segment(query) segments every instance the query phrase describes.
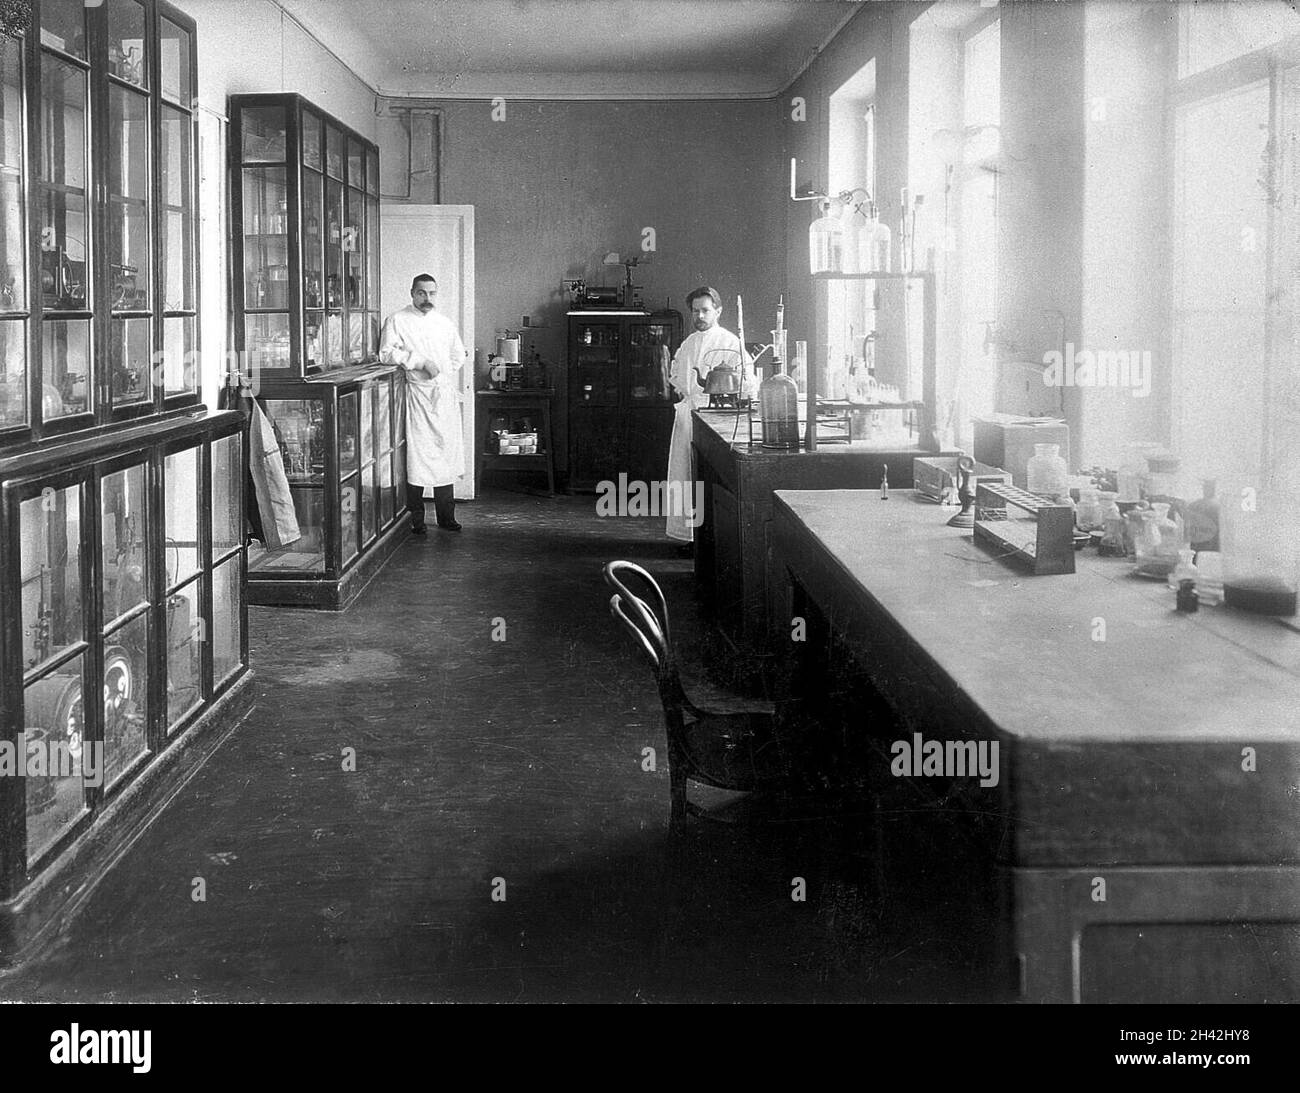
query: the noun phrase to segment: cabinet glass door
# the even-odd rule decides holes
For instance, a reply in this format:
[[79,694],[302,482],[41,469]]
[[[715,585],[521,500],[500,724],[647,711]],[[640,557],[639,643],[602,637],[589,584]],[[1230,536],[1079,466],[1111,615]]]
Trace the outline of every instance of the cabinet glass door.
[[85,67],[47,52],[42,58],[38,145],[39,153],[36,193],[44,316],[41,340],[43,373],[42,418],[49,421],[91,412],[94,386],[90,348],[90,268],[89,235],[91,223],[88,201],[88,73]]
[[367,543],[375,536],[377,511],[376,498],[377,473],[376,462],[376,440],[374,427],[376,387],[372,384],[362,390],[360,439],[362,464],[360,481],[362,518],[362,540]]
[[164,462],[164,508],[166,611],[166,662],[167,724],[169,733],[202,701],[202,647],[208,633],[202,611],[202,572],[205,567],[200,548],[200,529],[199,448],[190,448],[166,455]]
[[[262,404],[278,441],[295,511],[297,536],[270,547],[249,548],[248,571],[283,569],[304,573],[319,573],[325,570],[325,456],[326,450],[325,405],[322,400],[264,399]],[[233,479],[235,464],[227,461],[232,477],[224,491],[236,497],[240,485]],[[214,505],[220,467],[214,463]],[[214,522],[214,560],[218,544],[218,530]],[[214,462],[218,454],[214,445]]]
[[365,320],[364,307],[365,252],[363,247],[365,212],[365,198],[360,190],[348,186],[346,193],[345,223],[343,229],[342,246],[345,264],[344,283],[344,300],[348,314],[347,362],[356,364],[362,360],[365,352]]
[[326,181],[325,281],[326,331],[325,339],[326,367],[330,369],[341,367],[344,363],[343,308],[343,187],[341,182],[329,177]]
[[114,77],[141,88],[147,87],[148,71],[145,31],[145,7],[137,0],[108,0],[108,71]]
[[[82,508],[85,485],[78,483],[61,488],[51,487],[19,503],[21,613],[24,675],[24,732],[28,740],[59,748],[70,765],[82,755],[84,724],[83,682],[86,659],[85,605],[82,596]],[[27,852],[30,860],[48,850],[86,810],[84,784],[78,767],[65,775],[26,779]]]
[[289,312],[289,229],[288,191],[284,161],[286,141],[286,114],[283,107],[248,107],[241,110],[242,149],[245,163],[265,164],[277,159],[276,166],[244,166],[242,173],[242,219],[245,329],[244,344],[252,370],[287,371],[291,364]]
[[27,358],[26,213],[24,195],[25,158],[23,113],[24,103],[24,60],[21,41],[0,36],[0,429],[29,423],[27,384]]
[[666,403],[671,402],[667,378],[670,361],[673,326],[667,323],[633,322],[629,324],[629,375],[627,387],[630,401],[643,404]]
[[85,15],[88,7],[84,0],[42,0],[40,7],[40,45],[82,59],[86,57]]
[[104,476],[100,483],[101,581],[104,660],[103,673],[105,786],[109,786],[146,751],[148,674],[150,666],[146,532],[146,465],[142,462]]
[[[109,339],[110,394],[113,405],[144,402],[153,398],[150,370],[152,342],[149,317],[151,280],[150,221],[150,177],[149,100],[147,94],[109,81],[109,170],[107,182],[108,255],[111,314]],[[126,0],[132,8],[135,0]]]
[[301,232],[304,322],[304,367],[307,372],[318,372],[324,367],[323,334],[325,278],[324,273],[324,190],[322,138],[322,122],[318,116],[304,108],[302,112],[302,150],[303,168],[301,178],[302,227]]
[[160,21],[160,93],[164,99],[188,109],[192,107],[192,95],[191,36],[186,29],[164,17]]
[[359,434],[359,392],[354,391],[339,397],[338,446],[340,483],[339,556],[344,566],[358,555],[361,499],[359,468],[360,453]]
[[576,371],[576,401],[584,405],[617,406],[619,402],[619,376],[620,330],[617,322],[594,322],[580,324],[576,331],[577,343],[575,349]]
[[196,257],[193,175],[194,120],[190,112],[165,104],[161,107],[160,186],[162,205],[160,222],[163,269],[163,342],[168,354],[163,376],[164,396],[197,392],[197,368],[186,367],[192,360],[195,347],[194,332],[197,303],[195,284]]

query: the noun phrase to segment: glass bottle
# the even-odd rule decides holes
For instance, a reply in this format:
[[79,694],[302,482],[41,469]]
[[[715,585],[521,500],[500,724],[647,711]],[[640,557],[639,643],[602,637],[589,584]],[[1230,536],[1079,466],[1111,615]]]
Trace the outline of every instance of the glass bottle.
[[1179,551],[1179,560],[1170,574],[1167,582],[1170,589],[1175,591],[1179,590],[1180,582],[1185,579],[1190,579],[1199,584],[1199,571],[1193,560],[1195,552],[1188,547]]
[[1186,530],[1190,544],[1197,551],[1218,551],[1220,543],[1220,504],[1216,494],[1217,484],[1215,479],[1203,479],[1202,484],[1202,497],[1190,503],[1186,510]]
[[888,226],[880,220],[877,208],[873,203],[871,207],[871,241],[868,249],[869,265],[863,272],[891,272],[892,234]]
[[1035,454],[1029,460],[1027,466],[1028,492],[1047,498],[1062,496],[1067,493],[1068,468],[1065,459],[1059,455],[1060,446],[1056,444],[1034,444]]
[[770,375],[764,378],[759,387],[759,398],[762,426],[762,447],[770,449],[795,451],[799,446],[798,397],[796,385],[792,378],[783,372],[781,358],[774,358]]
[[1102,511],[1100,491],[1094,487],[1080,488],[1080,498],[1076,512],[1076,521],[1079,528],[1086,531],[1100,530],[1102,526]]
[[838,219],[830,215],[831,202],[825,200],[821,205],[822,216],[812,223],[809,230],[811,272],[815,274],[827,272],[834,273],[842,272],[844,247],[843,228]]
[[1131,444],[1127,449],[1124,461],[1118,469],[1117,476],[1118,500],[1122,502],[1135,502],[1142,499],[1148,472],[1147,453],[1153,446],[1149,444]]
[[1126,553],[1125,540],[1125,520],[1116,503],[1117,493],[1106,491],[1101,494],[1101,518],[1103,533],[1099,548],[1099,556],[1124,557]]

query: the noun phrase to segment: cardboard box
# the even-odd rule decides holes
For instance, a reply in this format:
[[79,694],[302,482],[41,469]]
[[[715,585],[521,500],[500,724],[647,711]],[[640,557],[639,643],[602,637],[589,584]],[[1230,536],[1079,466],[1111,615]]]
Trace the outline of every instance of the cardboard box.
[[1059,446],[1061,456],[1070,464],[1069,427],[1064,421],[1054,418],[1030,418],[1004,414],[996,414],[974,421],[974,457],[977,462],[1004,469],[1011,474],[1014,485],[1027,490],[1027,463],[1035,453],[1035,444],[1055,444]]

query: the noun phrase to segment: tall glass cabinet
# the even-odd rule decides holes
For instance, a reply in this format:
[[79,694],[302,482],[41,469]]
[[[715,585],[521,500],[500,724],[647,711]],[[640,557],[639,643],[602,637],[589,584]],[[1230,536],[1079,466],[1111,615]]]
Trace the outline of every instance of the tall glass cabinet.
[[252,603],[346,608],[404,537],[405,391],[401,370],[378,363],[379,309],[379,175],[377,146],[296,94],[249,94],[230,97],[231,254],[236,342],[249,380],[270,425],[275,447],[253,435],[252,442],[267,445],[268,496],[282,475],[290,501],[262,514],[264,536],[249,555],[249,598]]
[[244,421],[239,412],[209,412],[200,403],[197,359],[196,46],[194,21],[162,0],[33,0],[30,22],[13,35],[0,35],[0,963],[9,962],[74,887],[50,876],[97,868],[130,840],[240,705],[248,665],[243,541]]

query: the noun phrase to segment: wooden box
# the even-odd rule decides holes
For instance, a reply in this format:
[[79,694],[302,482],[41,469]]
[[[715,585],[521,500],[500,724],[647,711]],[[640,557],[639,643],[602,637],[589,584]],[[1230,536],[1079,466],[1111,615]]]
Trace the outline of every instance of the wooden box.
[[1013,485],[1027,489],[1027,467],[1029,459],[1035,455],[1035,444],[1055,444],[1059,446],[1061,456],[1070,464],[1069,425],[1058,419],[1016,417],[1012,415],[992,415],[974,422],[974,457],[977,462],[1004,469],[1011,473]]

